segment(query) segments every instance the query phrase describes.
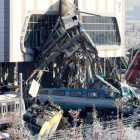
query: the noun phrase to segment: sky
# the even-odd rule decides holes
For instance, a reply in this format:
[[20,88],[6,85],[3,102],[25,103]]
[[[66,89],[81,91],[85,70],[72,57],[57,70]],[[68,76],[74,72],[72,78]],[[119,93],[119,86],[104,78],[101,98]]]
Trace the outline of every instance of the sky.
[[126,4],[128,7],[139,6],[140,6],[140,0],[126,0]]
[[128,25],[128,28],[132,28],[133,24],[136,28],[140,29],[140,0],[126,0],[126,25]]
[[130,16],[130,15],[135,17],[133,18],[139,17],[140,19],[140,13],[139,15],[140,11],[140,0],[126,0],[126,16]]

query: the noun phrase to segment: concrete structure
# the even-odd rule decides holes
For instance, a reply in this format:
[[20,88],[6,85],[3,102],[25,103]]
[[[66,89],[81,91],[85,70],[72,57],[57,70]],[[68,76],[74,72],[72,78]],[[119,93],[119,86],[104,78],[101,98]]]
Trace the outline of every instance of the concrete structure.
[[[34,49],[38,49],[41,47],[41,43],[43,34],[47,31],[46,38],[44,38],[44,42],[48,35],[50,30],[51,30],[50,25],[55,23],[55,19],[53,19],[53,15],[59,15],[59,0],[0,0],[0,60],[0,74],[6,76],[0,80],[6,79],[11,82],[15,79],[14,76],[15,62],[19,62],[20,68],[19,66],[18,72],[30,73],[33,69],[33,65],[31,66],[33,59],[34,53]],[[118,57],[124,55],[125,33],[125,0],[77,0],[77,4],[80,10],[82,11],[95,13],[101,15],[102,17],[92,16],[86,15],[81,14],[80,20],[82,20],[85,29],[93,40],[97,46],[97,48],[101,57]],[[49,20],[43,21],[40,22],[41,28],[39,28],[38,19],[43,15],[52,15]],[[47,25],[49,27],[46,29],[42,27]],[[28,76],[23,75],[23,79]],[[68,1],[72,2],[75,0],[70,0]],[[110,39],[114,34],[114,38]],[[33,39],[35,43],[31,43]],[[32,22],[32,16],[34,20]],[[28,31],[29,35],[26,35]],[[103,39],[105,41],[99,41]],[[13,77],[8,79],[7,77]],[[101,26],[103,28],[101,31]],[[20,46],[22,41],[22,46]],[[40,38],[38,41],[38,37]]]
[[[111,32],[116,30],[118,32],[116,36],[120,36],[120,40],[116,41],[116,39],[111,39],[111,36],[113,36],[113,34],[111,35],[110,33],[110,38],[106,37],[106,32],[103,36],[99,33],[97,34],[95,38],[99,37],[98,38],[98,40],[102,40],[104,39],[108,41],[104,43],[100,43],[96,44],[94,40],[93,41],[96,45],[99,52],[99,56],[102,57],[117,57],[124,56],[125,40],[125,0],[80,0],[79,5],[80,10],[88,12],[96,13],[102,16],[101,19],[103,18],[107,18],[105,19],[104,23],[103,21],[97,21],[98,20],[100,19],[100,17],[94,22],[95,21],[91,22],[94,24],[91,26],[97,25],[98,22],[98,26],[94,29],[92,26],[92,30],[89,26],[90,22],[89,23],[87,29],[85,28],[85,30],[89,31],[91,30],[91,33],[93,30],[94,34],[98,29],[98,32],[104,32],[109,31],[111,34]],[[113,24],[114,26],[118,26],[118,29],[110,26]],[[112,21],[105,21],[107,20],[110,16]],[[103,28],[102,28],[106,23],[107,27]],[[99,25],[102,25],[102,27],[100,26]],[[92,34],[91,37],[92,39]]]

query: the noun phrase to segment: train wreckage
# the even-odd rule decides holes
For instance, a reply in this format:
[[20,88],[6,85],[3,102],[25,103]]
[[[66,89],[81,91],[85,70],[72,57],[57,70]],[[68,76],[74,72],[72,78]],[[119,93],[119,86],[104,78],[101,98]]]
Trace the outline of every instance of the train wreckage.
[[[109,83],[105,84],[107,82],[101,82],[102,80],[99,75],[103,75],[102,67],[100,59],[98,55],[98,52],[95,45],[91,39],[82,26],[82,24],[79,19],[78,16],[81,12],[86,14],[95,15],[94,13],[87,13],[79,10],[77,6],[65,0],[61,0],[60,7],[60,15],[44,46],[41,50],[39,55],[36,57],[36,61],[38,68],[34,71],[26,82],[26,84],[33,80],[30,88],[29,93],[32,97],[36,97],[38,93],[40,84],[41,78],[44,72],[48,71],[53,73],[53,80],[50,84],[50,88],[59,88],[62,89],[64,88],[69,89],[79,89],[74,92],[75,95],[80,89],[100,89],[104,90],[106,94],[111,94],[110,98],[114,99],[123,97],[124,96],[128,98],[128,100],[139,100],[137,93],[133,92],[129,92],[129,87],[123,87],[126,89],[128,88],[128,91],[124,90],[120,82],[108,79]],[[55,93],[55,89],[54,89],[53,96],[64,96],[61,92]],[[90,97],[94,98],[94,94],[96,97],[96,92],[93,90]],[[109,87],[111,89],[113,86],[113,92],[107,93]],[[106,95],[102,98],[104,98],[109,101],[109,98],[104,97],[110,95]],[[99,101],[101,96],[99,94]],[[99,14],[95,16],[100,16]],[[88,95],[85,96],[88,97]],[[89,100],[89,98],[86,99]],[[98,76],[98,81],[97,79]]]
[[[134,83],[139,75],[139,65],[140,53],[139,48],[127,50],[131,55],[131,62],[129,66],[125,65],[123,80],[119,79],[116,66],[110,64],[109,58],[106,58],[107,66],[105,67],[103,60],[98,56],[98,52],[94,43],[82,25],[80,14],[83,13],[92,16],[102,16],[95,13],[88,13],[84,11],[80,11],[76,5],[76,0],[74,5],[66,0],[60,0],[60,5],[59,9],[60,13],[56,23],[54,27],[51,31],[43,47],[37,50],[36,48],[32,49],[32,55],[34,55],[34,61],[36,68],[31,75],[26,81],[23,86],[28,93],[23,95],[26,95],[25,104],[23,100],[22,103],[23,121],[34,136],[36,133],[38,138],[46,133],[50,135],[51,138],[55,131],[78,126],[82,123],[85,124],[92,124],[94,118],[92,115],[94,109],[98,110],[98,117],[103,116],[107,117],[113,115],[109,120],[114,119],[117,115],[115,102],[118,97],[120,99],[125,97],[125,106],[119,110],[124,116],[128,116],[132,114],[135,108],[139,105],[140,99],[140,95],[135,88],[130,85],[130,83]],[[0,98],[0,130],[8,126],[13,121],[19,117],[19,112],[20,104],[18,92],[14,93],[15,91],[19,91],[19,87],[13,87],[8,88],[7,84],[0,86],[1,97]],[[41,88],[41,82],[44,72],[50,73],[51,80],[48,84],[48,88]],[[28,28],[28,24],[29,18],[25,20],[25,24],[22,31],[20,45],[23,50],[26,27]],[[9,135],[2,134],[2,138],[7,138]],[[63,124],[65,120],[67,122],[67,126]],[[121,60],[125,62],[124,58],[120,58]],[[31,100],[32,105],[28,106]],[[108,75],[105,71],[110,71]],[[116,59],[112,58],[112,61]],[[121,68],[120,71],[124,71]],[[113,74],[114,78],[111,78]],[[27,110],[25,111],[25,105]],[[111,72],[110,69],[114,70]],[[118,21],[114,18],[116,22]]]
[[47,133],[51,133],[55,132],[59,124],[63,114],[63,112],[59,106],[53,104],[48,100],[45,102],[43,106],[40,104],[42,103],[37,100],[36,104],[34,104],[29,108],[27,110],[23,117],[24,121],[27,123],[28,127],[32,126],[32,130],[34,134],[39,133],[37,134],[42,135],[47,132]]
[[[126,107],[123,111],[124,114],[130,114],[133,112],[133,108],[136,107],[140,100],[140,96],[130,85],[122,83],[117,80],[113,80],[105,77],[103,71],[103,67],[101,62],[101,58],[98,56],[98,52],[94,43],[84,29],[80,21],[79,17],[80,13],[88,14],[92,16],[101,16],[96,14],[84,12],[79,10],[77,6],[65,0],[60,0],[60,14],[57,21],[46,42],[36,57],[34,62],[35,62],[37,67],[26,81],[25,83],[27,88],[29,87],[29,93],[34,99],[35,97],[34,101],[39,100],[40,103],[32,105],[26,112],[24,116],[24,120],[30,125],[37,127],[39,131],[38,132],[41,136],[45,131],[49,132],[52,130],[56,130],[61,118],[63,113],[61,109],[57,106],[53,105],[49,102],[45,102],[48,97],[49,96],[54,103],[60,105],[64,109],[69,109],[73,108],[76,109],[80,108],[84,110],[88,110],[94,107],[102,109],[107,109],[111,112],[112,110],[116,110],[115,103],[115,99],[125,97],[127,98]],[[53,80],[49,84],[49,88],[45,89],[40,89],[40,83],[44,72],[53,73]],[[21,40],[20,45],[23,46],[24,42],[25,34],[21,34]],[[50,110],[49,112],[48,107]]]

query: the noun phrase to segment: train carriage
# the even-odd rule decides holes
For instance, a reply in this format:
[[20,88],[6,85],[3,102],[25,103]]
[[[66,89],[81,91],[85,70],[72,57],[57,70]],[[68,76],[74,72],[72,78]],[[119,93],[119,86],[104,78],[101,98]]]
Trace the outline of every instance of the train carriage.
[[[64,89],[66,88],[60,89],[56,88],[52,89],[48,88],[49,89],[40,89],[39,92],[39,96],[38,98],[43,101],[44,100],[49,96],[54,103],[60,105],[64,110],[73,109],[77,109],[79,108],[85,111],[88,109],[92,108],[95,106],[97,108],[103,109],[116,110],[115,101],[115,99],[119,98],[123,97],[122,96],[119,92],[111,90],[109,90],[106,92],[102,89]],[[131,114],[133,111],[133,107],[129,105],[126,106],[128,107],[124,109],[124,114]]]
[[[3,94],[5,95],[0,95],[0,124],[1,126],[10,123],[8,122],[14,119],[18,118],[19,114],[19,101],[20,103],[19,98],[17,95],[11,94]],[[24,99],[22,102],[22,111],[25,112],[25,108]]]

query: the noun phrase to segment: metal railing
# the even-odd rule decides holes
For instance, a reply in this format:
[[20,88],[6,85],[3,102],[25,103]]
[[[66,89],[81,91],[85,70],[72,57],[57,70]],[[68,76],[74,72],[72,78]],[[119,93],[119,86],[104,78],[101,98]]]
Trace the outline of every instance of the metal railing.
[[[37,135],[33,137],[29,138],[32,140],[32,139],[35,140],[65,140],[76,139],[83,138],[83,132],[86,131],[94,129],[94,124],[90,125],[87,125],[74,128],[67,129],[63,130],[56,131],[55,133],[51,134],[52,133],[47,134],[47,133],[41,136]],[[130,127],[133,119],[131,116],[127,118],[124,118],[122,121],[121,119],[117,120],[113,120],[105,122],[100,122],[99,124],[101,125],[99,126],[103,128],[101,129],[106,129],[111,132],[112,131],[116,131],[118,126],[121,121],[123,125],[123,126],[128,127]]]

